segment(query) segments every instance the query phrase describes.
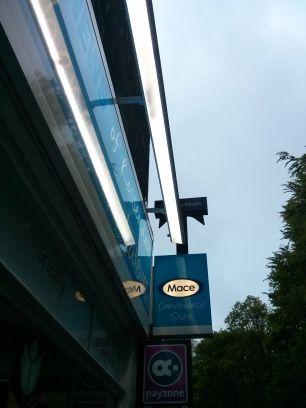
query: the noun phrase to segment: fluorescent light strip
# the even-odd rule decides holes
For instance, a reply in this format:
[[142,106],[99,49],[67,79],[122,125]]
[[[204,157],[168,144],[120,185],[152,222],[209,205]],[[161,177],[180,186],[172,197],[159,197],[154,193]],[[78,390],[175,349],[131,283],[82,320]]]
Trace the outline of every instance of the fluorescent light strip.
[[[110,173],[93,126],[90,120],[90,116],[84,100],[81,96],[81,91],[77,81],[76,74],[70,81],[71,75],[71,66],[69,72],[66,69],[68,52],[65,48],[65,65],[59,56],[64,53],[58,48],[49,26],[50,16],[47,18],[39,0],[31,0],[32,6],[35,13],[49,51],[51,57],[54,63],[57,73],[62,85],[67,99],[69,103],[79,130],[84,142],[101,186],[123,240],[126,246],[133,245],[135,242],[130,228],[118,196]],[[64,47],[64,40],[61,46]]]
[[170,159],[170,155],[167,138],[162,107],[154,54],[149,21],[147,8],[145,0],[126,0],[134,41],[139,67],[149,119],[155,154],[168,221],[169,228],[171,239],[174,243],[182,244],[182,235],[180,223],[174,183],[174,177]]

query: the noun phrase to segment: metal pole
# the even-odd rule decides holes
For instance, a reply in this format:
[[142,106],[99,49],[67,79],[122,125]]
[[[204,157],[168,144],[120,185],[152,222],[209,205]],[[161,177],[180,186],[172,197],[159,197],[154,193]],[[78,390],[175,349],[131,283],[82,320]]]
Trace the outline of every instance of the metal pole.
[[188,254],[188,237],[187,220],[187,216],[182,215],[182,226],[184,231],[185,239],[185,243],[181,245],[182,244],[177,244],[176,246],[177,250],[177,254]]

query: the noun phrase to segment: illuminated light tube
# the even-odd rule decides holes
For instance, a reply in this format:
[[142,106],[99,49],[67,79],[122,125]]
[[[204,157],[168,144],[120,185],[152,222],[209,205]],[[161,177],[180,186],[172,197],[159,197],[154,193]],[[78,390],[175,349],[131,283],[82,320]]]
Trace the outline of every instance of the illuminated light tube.
[[[52,34],[51,25],[55,23],[49,16],[47,17],[44,9],[41,0],[30,0],[50,55],[55,67],[67,99],[92,163],[106,199],[126,247],[135,243],[133,236],[116,190],[94,128],[90,119],[90,116],[81,92],[75,73],[71,71],[71,65],[68,73],[67,61],[68,52],[63,39],[59,45]],[[49,13],[50,15],[50,7],[45,6]]]
[[174,170],[171,165],[171,161],[163,112],[155,60],[146,0],[126,0],[135,47],[143,88],[149,119],[155,155],[168,222],[169,230],[172,242],[179,244],[183,242],[178,205],[174,181]]

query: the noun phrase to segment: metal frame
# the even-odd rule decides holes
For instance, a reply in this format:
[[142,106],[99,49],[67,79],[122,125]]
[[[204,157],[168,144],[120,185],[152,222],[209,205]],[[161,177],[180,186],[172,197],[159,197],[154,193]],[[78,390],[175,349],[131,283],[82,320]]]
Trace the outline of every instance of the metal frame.
[[[180,227],[182,238],[182,243],[186,242],[185,241],[185,237],[183,229],[181,213],[179,207],[179,198],[177,180],[174,159],[171,137],[171,135],[168,115],[163,78],[160,57],[155,22],[154,14],[153,5],[151,0],[141,0],[146,2],[149,22],[154,56],[159,88],[164,121],[171,168],[172,172],[174,189],[178,213]],[[156,166],[163,200],[164,200],[164,196],[159,172],[158,166]],[[150,132],[155,161],[157,162],[151,130],[150,128]],[[137,60],[137,55],[134,42],[133,40],[133,47],[136,60]],[[145,104],[145,108],[148,120],[148,123],[150,123],[147,108]],[[128,19],[130,30],[132,36],[132,30],[130,20]],[[128,8],[125,0],[125,8],[128,16]],[[140,72],[138,64],[137,65],[139,78],[141,78]],[[143,91],[142,81],[140,79],[141,86]],[[169,222],[168,223],[169,234],[170,233]],[[167,220],[168,222],[168,216],[166,213]]]
[[157,35],[154,14],[153,5],[152,0],[146,0],[152,41],[154,54],[159,87],[164,120],[165,126],[168,145],[169,154],[173,177],[173,181],[176,198],[177,207],[178,209],[179,219],[182,237],[182,243],[184,243],[186,238],[184,232],[179,204],[179,197],[175,165],[173,151],[169,121],[166,99],[163,78]]
[[[131,165],[134,175],[139,195],[140,196],[144,212],[148,223],[152,241],[154,241],[153,231],[146,211],[142,194],[134,164],[128,143],[118,104],[121,99],[116,97],[114,89],[111,78],[110,72],[108,67],[107,62],[98,27],[95,16],[94,10],[92,5],[91,0],[86,0],[96,37],[101,57],[105,70],[110,88],[111,93],[113,96],[115,102],[114,105],[120,126],[122,131],[122,135]],[[141,98],[138,95],[137,98],[136,103],[142,102]],[[132,103],[135,103],[135,100],[132,100]]]

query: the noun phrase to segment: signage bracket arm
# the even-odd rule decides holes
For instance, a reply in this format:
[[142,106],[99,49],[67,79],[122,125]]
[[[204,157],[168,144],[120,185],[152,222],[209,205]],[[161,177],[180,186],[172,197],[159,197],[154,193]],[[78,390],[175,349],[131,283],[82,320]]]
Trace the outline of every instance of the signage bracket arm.
[[[188,238],[187,217],[191,217],[195,219],[203,225],[205,225],[204,219],[204,215],[208,215],[207,201],[207,197],[194,197],[192,198],[179,199],[179,203],[182,223],[182,231],[185,238],[185,244],[176,244],[177,254],[188,254]],[[161,227],[167,222],[166,213],[164,207],[164,202],[161,200],[155,202],[155,207],[147,209],[148,213],[155,213],[155,218],[159,219],[159,227]]]
[[176,244],[176,247],[177,255],[182,254],[188,254],[188,231],[187,220],[187,216],[182,214],[182,225],[183,233],[185,237],[185,243],[183,244]]
[[154,207],[156,208],[148,208],[146,209],[147,213],[162,214],[166,214],[166,210],[163,208],[158,208]]

